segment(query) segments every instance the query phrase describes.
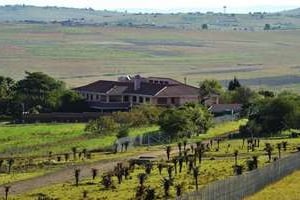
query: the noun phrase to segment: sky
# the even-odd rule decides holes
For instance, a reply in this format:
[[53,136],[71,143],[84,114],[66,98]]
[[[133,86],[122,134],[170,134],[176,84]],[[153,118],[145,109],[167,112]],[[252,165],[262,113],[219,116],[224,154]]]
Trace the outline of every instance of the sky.
[[210,11],[219,12],[223,12],[223,8],[226,4],[226,12],[231,13],[245,13],[257,11],[263,11],[270,12],[286,10],[300,7],[300,0],[0,0],[0,5],[11,5],[20,4],[40,6],[55,6],[64,7],[87,8],[92,8],[98,10],[112,10],[134,12],[193,12],[198,11],[203,12]]

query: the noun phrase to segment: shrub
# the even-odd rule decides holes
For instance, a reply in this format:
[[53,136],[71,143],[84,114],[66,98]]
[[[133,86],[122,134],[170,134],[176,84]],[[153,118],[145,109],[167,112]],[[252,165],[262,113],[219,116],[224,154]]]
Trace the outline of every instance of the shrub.
[[121,127],[118,132],[117,134],[117,138],[119,139],[125,137],[127,137],[129,134],[129,128],[126,126],[121,126]]
[[115,122],[114,118],[110,116],[103,116],[98,119],[92,121],[87,124],[85,130],[93,133],[106,134],[113,132],[117,129],[119,125]]

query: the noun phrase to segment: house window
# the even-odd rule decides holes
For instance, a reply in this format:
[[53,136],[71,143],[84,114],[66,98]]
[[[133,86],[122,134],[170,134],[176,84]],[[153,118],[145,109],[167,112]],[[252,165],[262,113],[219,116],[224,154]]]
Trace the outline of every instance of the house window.
[[163,81],[159,81],[161,82],[159,83],[163,85],[164,82]]
[[86,99],[89,100],[89,94],[86,94]]
[[153,80],[149,80],[150,83],[153,83]]
[[133,102],[137,102],[137,97],[135,96],[133,96],[132,99]]
[[90,100],[93,101],[94,97],[94,95],[92,93],[90,96]]
[[171,104],[175,104],[175,98],[173,98],[175,97],[171,98]]
[[148,97],[147,96],[145,100],[148,104],[150,102],[150,98]]
[[160,83],[156,80],[156,81],[153,82],[156,84]]
[[97,94],[96,96],[96,100],[99,100],[99,95]]
[[143,97],[139,97],[139,103],[143,103],[144,101]]
[[122,97],[120,96],[109,96],[109,102],[122,102]]
[[124,102],[129,102],[129,96],[124,96],[123,99]]
[[163,105],[167,104],[167,98],[158,98],[157,101],[157,103]]
[[165,81],[165,85],[168,85],[170,83],[167,81]]

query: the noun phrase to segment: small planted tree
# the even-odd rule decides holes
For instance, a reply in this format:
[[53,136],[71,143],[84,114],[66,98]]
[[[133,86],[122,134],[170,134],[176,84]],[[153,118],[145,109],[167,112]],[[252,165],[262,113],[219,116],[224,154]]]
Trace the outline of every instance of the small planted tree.
[[184,150],[186,150],[187,142],[187,140],[184,140],[183,143]]
[[145,190],[146,192],[144,200],[155,200],[156,198],[155,193],[155,189],[149,187]]
[[73,155],[73,159],[76,160],[77,147],[72,147],[72,150],[71,148]]
[[147,175],[151,174],[152,167],[153,167],[151,163],[147,163],[145,166],[145,172]]
[[254,168],[257,169],[258,167],[258,156],[252,156]]
[[265,146],[265,150],[268,156],[269,162],[271,162],[272,156],[273,147],[272,147],[270,143],[266,143]]
[[163,167],[163,164],[161,163],[159,163],[157,167],[158,167],[159,173],[161,175]]
[[172,166],[168,166],[167,170],[170,181],[172,179],[172,175],[173,167]]
[[167,146],[166,148],[167,160],[169,161],[170,160],[171,146]]
[[176,175],[177,173],[177,167],[178,159],[177,158],[173,158],[172,161],[174,167],[175,173]]
[[92,174],[92,178],[94,181],[98,173],[98,169],[93,168],[91,170]]
[[166,178],[165,177],[162,181],[163,186],[165,195],[165,197],[169,197],[169,191],[172,184],[172,181],[170,179]]
[[82,170],[78,169],[75,169],[74,174],[75,180],[75,184],[78,188],[79,183],[80,171]]
[[287,150],[287,146],[288,142],[287,141],[283,141],[282,144],[283,150],[286,151]]
[[88,197],[88,192],[89,191],[85,190],[83,192],[83,197],[84,199]]
[[107,175],[102,176],[102,179],[101,184],[105,187],[103,188],[108,189],[113,186],[113,183],[111,174],[107,174]]
[[138,178],[140,186],[144,186],[144,183],[147,177],[148,176],[144,173],[140,173],[139,175],[138,173]]
[[277,143],[277,146],[276,144],[278,151],[278,157],[280,160],[281,156],[281,153],[282,143]]
[[193,170],[193,176],[195,181],[196,189],[197,191],[198,189],[198,183],[199,169],[198,167],[194,167]]
[[5,200],[8,200],[8,196],[11,186],[4,186],[5,194]]
[[177,143],[178,149],[180,154],[182,150],[182,144],[183,143],[179,142]]
[[239,165],[237,164],[238,162],[237,163],[238,159],[238,152],[239,154],[238,150],[235,150],[234,153],[235,162],[235,166]]
[[184,160],[184,158],[182,156],[178,158],[179,168],[179,173],[183,172],[182,171],[183,164]]
[[178,184],[174,187],[176,188],[176,195],[177,197],[181,197],[182,193],[183,184],[182,186],[182,184]]
[[11,170],[14,163],[14,159],[13,158],[9,158],[7,161],[8,167],[8,173],[11,173]]

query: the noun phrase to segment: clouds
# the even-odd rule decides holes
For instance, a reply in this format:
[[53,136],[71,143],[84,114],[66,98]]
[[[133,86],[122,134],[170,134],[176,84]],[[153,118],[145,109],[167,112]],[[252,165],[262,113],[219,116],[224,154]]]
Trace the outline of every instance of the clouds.
[[15,4],[21,4],[41,6],[61,6],[68,7],[87,8],[91,7],[95,9],[99,9],[101,10],[105,9],[114,10],[139,10],[143,11],[147,10],[170,11],[193,11],[197,10],[201,11],[205,11],[209,10],[214,11],[222,11],[222,8],[225,4],[228,8],[228,12],[247,12],[257,10],[266,11],[270,11],[286,9],[300,7],[299,0],[253,0],[249,1],[237,0],[46,0],[0,0],[0,5]]

